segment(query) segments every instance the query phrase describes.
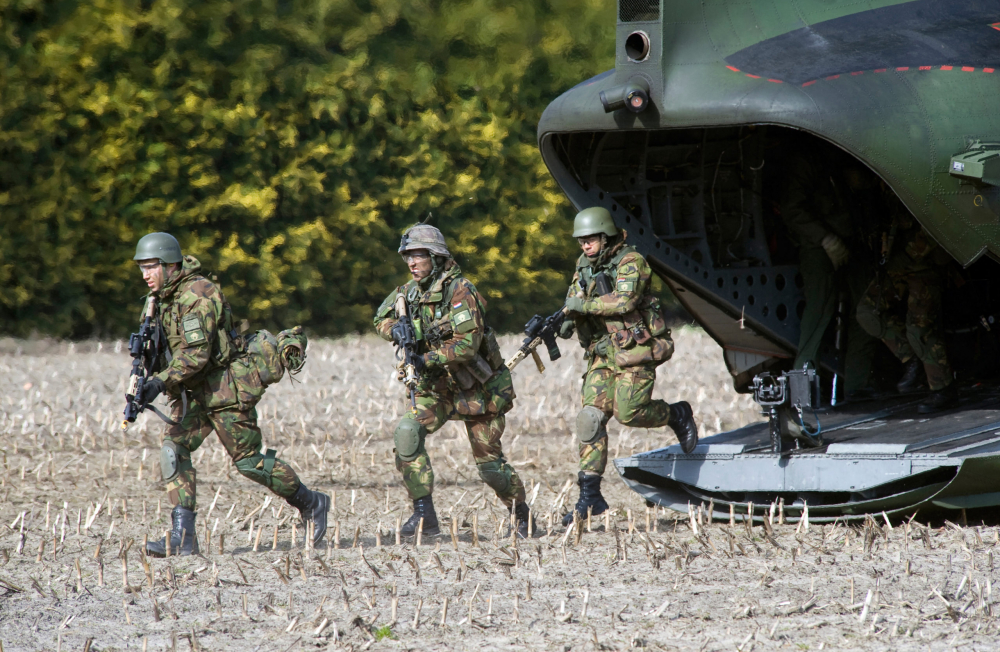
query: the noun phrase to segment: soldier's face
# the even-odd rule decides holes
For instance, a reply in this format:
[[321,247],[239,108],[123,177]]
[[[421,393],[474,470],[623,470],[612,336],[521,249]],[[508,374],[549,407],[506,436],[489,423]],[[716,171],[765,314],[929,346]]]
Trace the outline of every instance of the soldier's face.
[[590,258],[596,257],[600,252],[602,241],[601,235],[594,235],[577,238],[582,250],[587,257]]
[[404,252],[403,257],[414,280],[418,281],[428,276],[433,269],[433,264],[429,251],[421,249]]
[[152,292],[158,292],[163,286],[164,279],[163,272],[164,267],[157,258],[139,261],[138,265],[144,280]]

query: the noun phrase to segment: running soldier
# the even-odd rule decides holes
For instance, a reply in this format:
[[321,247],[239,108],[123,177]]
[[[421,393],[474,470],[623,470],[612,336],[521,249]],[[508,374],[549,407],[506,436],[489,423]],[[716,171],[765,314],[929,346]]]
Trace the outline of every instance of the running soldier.
[[574,235],[583,249],[565,303],[569,317],[563,325],[559,336],[569,338],[575,330],[589,365],[583,377],[583,407],[576,420],[580,462],[578,475],[579,499],[573,511],[563,517],[564,526],[570,524],[575,516],[598,515],[609,509],[600,488],[608,457],[607,423],[612,415],[624,426],[650,428],[670,426],[676,434],[684,452],[691,453],[697,444],[698,434],[691,407],[686,401],[670,404],[652,397],[657,367],[671,357],[674,347],[659,300],[650,289],[651,269],[641,254],[625,243],[625,232],[617,229],[608,210],[599,206],[580,211],[574,220]]
[[[199,546],[195,527],[197,475],[191,460],[192,454],[214,430],[242,475],[270,489],[299,511],[304,522],[314,523],[314,546],[325,534],[329,496],[308,489],[286,462],[276,458],[273,449],[261,454],[262,437],[253,405],[263,392],[258,374],[255,378],[241,362],[229,305],[219,287],[202,275],[200,262],[192,256],[183,256],[178,241],[168,233],[150,233],[139,240],[134,257],[150,290],[147,301],[155,301],[156,328],[163,343],[157,373],[145,381],[144,400],[147,405],[163,392],[171,399],[171,422],[166,431],[160,457],[161,472],[173,509],[169,547],[165,538],[147,544],[147,553],[155,556],[199,554]],[[281,333],[280,338],[302,331],[295,329]],[[304,354],[304,335],[299,343]]]
[[398,324],[404,313],[413,321],[418,355],[416,365],[415,406],[399,422],[394,433],[396,467],[400,471],[414,510],[400,531],[407,536],[414,534],[422,518],[424,534],[439,534],[440,530],[432,499],[434,476],[424,439],[450,420],[463,420],[480,477],[515,514],[519,537],[527,537],[530,514],[523,484],[503,454],[501,440],[505,427],[505,414],[513,407],[514,393],[510,372],[505,366],[494,332],[485,322],[485,300],[465,277],[451,255],[439,229],[420,223],[404,232],[399,249],[413,279],[392,292],[380,305],[373,323],[381,338],[400,344],[403,337]]

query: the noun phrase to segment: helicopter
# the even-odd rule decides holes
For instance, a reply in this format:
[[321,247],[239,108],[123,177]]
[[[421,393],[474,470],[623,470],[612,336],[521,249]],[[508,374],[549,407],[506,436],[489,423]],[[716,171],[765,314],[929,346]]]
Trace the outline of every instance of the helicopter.
[[[549,171],[576,209],[603,205],[684,309],[718,343],[737,392],[753,392],[755,377],[789,371],[796,354],[805,302],[796,250],[781,219],[781,194],[797,155],[806,153],[829,167],[830,176],[850,165],[901,203],[952,260],[943,311],[949,353],[962,389],[958,407],[930,416],[917,414],[914,396],[885,395],[871,401],[845,402],[836,382],[844,373],[843,329],[830,323],[817,364],[823,446],[777,453],[768,446],[768,425],[760,423],[708,437],[689,455],[675,445],[614,461],[625,483],[652,503],[685,512],[693,502],[708,504],[718,519],[737,514],[760,521],[779,503],[790,517],[826,520],[912,513],[919,509],[964,509],[1000,505],[1000,325],[1000,161],[1000,121],[990,101],[1000,95],[1000,7],[981,0],[871,0],[861,3],[824,0],[617,0],[615,67],[573,87],[547,105],[538,125],[538,146]],[[883,355],[882,374],[899,373],[896,359]],[[840,307],[836,323],[850,316]]]

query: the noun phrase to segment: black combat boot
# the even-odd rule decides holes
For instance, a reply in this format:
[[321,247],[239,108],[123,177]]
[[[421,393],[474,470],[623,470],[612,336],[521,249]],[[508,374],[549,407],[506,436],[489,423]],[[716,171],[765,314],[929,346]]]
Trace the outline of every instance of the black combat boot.
[[436,535],[440,534],[440,530],[431,495],[428,495],[413,501],[414,512],[411,516],[402,526],[400,532],[402,536],[415,536],[421,517],[423,521],[422,533],[426,535]]
[[[200,553],[195,526],[195,512],[180,506],[175,506],[172,511],[172,528],[170,534],[170,555],[176,555],[187,556]],[[147,543],[145,554],[156,557],[167,557],[167,551],[165,537],[157,541]]]
[[581,471],[578,475],[578,484],[580,488],[579,498],[573,511],[563,516],[563,525],[568,526],[573,522],[575,513],[577,520],[585,519],[590,507],[592,516],[596,516],[605,512],[610,507],[601,493],[600,487],[602,480],[602,476]]
[[919,414],[931,414],[952,407],[958,403],[958,395],[956,383],[952,382],[951,384],[944,388],[930,394],[923,402],[918,405],[917,410]]
[[906,394],[926,388],[922,376],[923,364],[920,359],[915,356],[905,363],[904,373],[897,384],[897,389],[900,394]]
[[[531,511],[526,502],[517,502],[514,507],[513,511],[516,523],[518,537],[522,539],[529,539],[529,518],[531,522],[531,535],[538,536],[537,524]],[[509,522],[506,532],[508,538],[511,535]]]
[[327,527],[327,515],[330,505],[330,497],[322,492],[309,490],[301,481],[300,486],[291,497],[286,498],[286,502],[291,506],[299,510],[303,526],[310,522],[314,524],[313,548],[317,546],[324,537]]
[[670,416],[666,424],[675,432],[684,453],[690,454],[696,446],[698,441],[698,433],[697,426],[693,418],[693,411],[689,403],[685,401],[681,401],[670,405]]

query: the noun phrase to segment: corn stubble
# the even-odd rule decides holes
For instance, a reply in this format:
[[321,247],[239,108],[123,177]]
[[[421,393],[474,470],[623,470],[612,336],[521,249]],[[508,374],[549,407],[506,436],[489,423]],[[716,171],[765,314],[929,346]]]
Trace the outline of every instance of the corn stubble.
[[[154,560],[143,555],[145,539],[159,538],[169,526],[169,507],[157,485],[160,422],[145,414],[125,433],[117,429],[128,357],[121,343],[0,342],[0,442],[3,464],[0,497],[0,645],[2,650],[41,649],[245,650],[248,640],[269,650],[481,647],[502,641],[533,649],[836,649],[988,648],[998,635],[992,591],[998,528],[871,519],[851,524],[807,525],[781,504],[771,507],[769,523],[750,525],[736,513],[711,522],[708,505],[691,505],[686,514],[648,508],[609,471],[603,490],[613,509],[562,529],[559,518],[575,501],[576,443],[570,431],[579,403],[579,380],[583,367],[574,343],[562,343],[565,356],[540,376],[530,364],[516,371],[517,406],[507,419],[504,450],[525,481],[538,524],[537,538],[518,542],[506,537],[507,512],[478,479],[462,425],[451,423],[427,440],[437,479],[434,497],[443,533],[417,542],[398,536],[410,507],[393,464],[391,432],[406,406],[404,393],[393,377],[391,347],[371,336],[313,343],[301,383],[273,386],[258,408],[266,445],[291,462],[311,486],[337,495],[325,543],[307,547],[294,510],[236,474],[218,440],[212,437],[193,455],[200,482],[198,532],[203,556]],[[759,419],[750,399],[734,393],[716,345],[700,330],[680,329],[675,358],[659,369],[656,395],[693,403],[703,436]],[[672,432],[623,428],[611,422],[611,455],[622,456],[675,442]],[[502,348],[513,351],[518,338],[506,337]]]

